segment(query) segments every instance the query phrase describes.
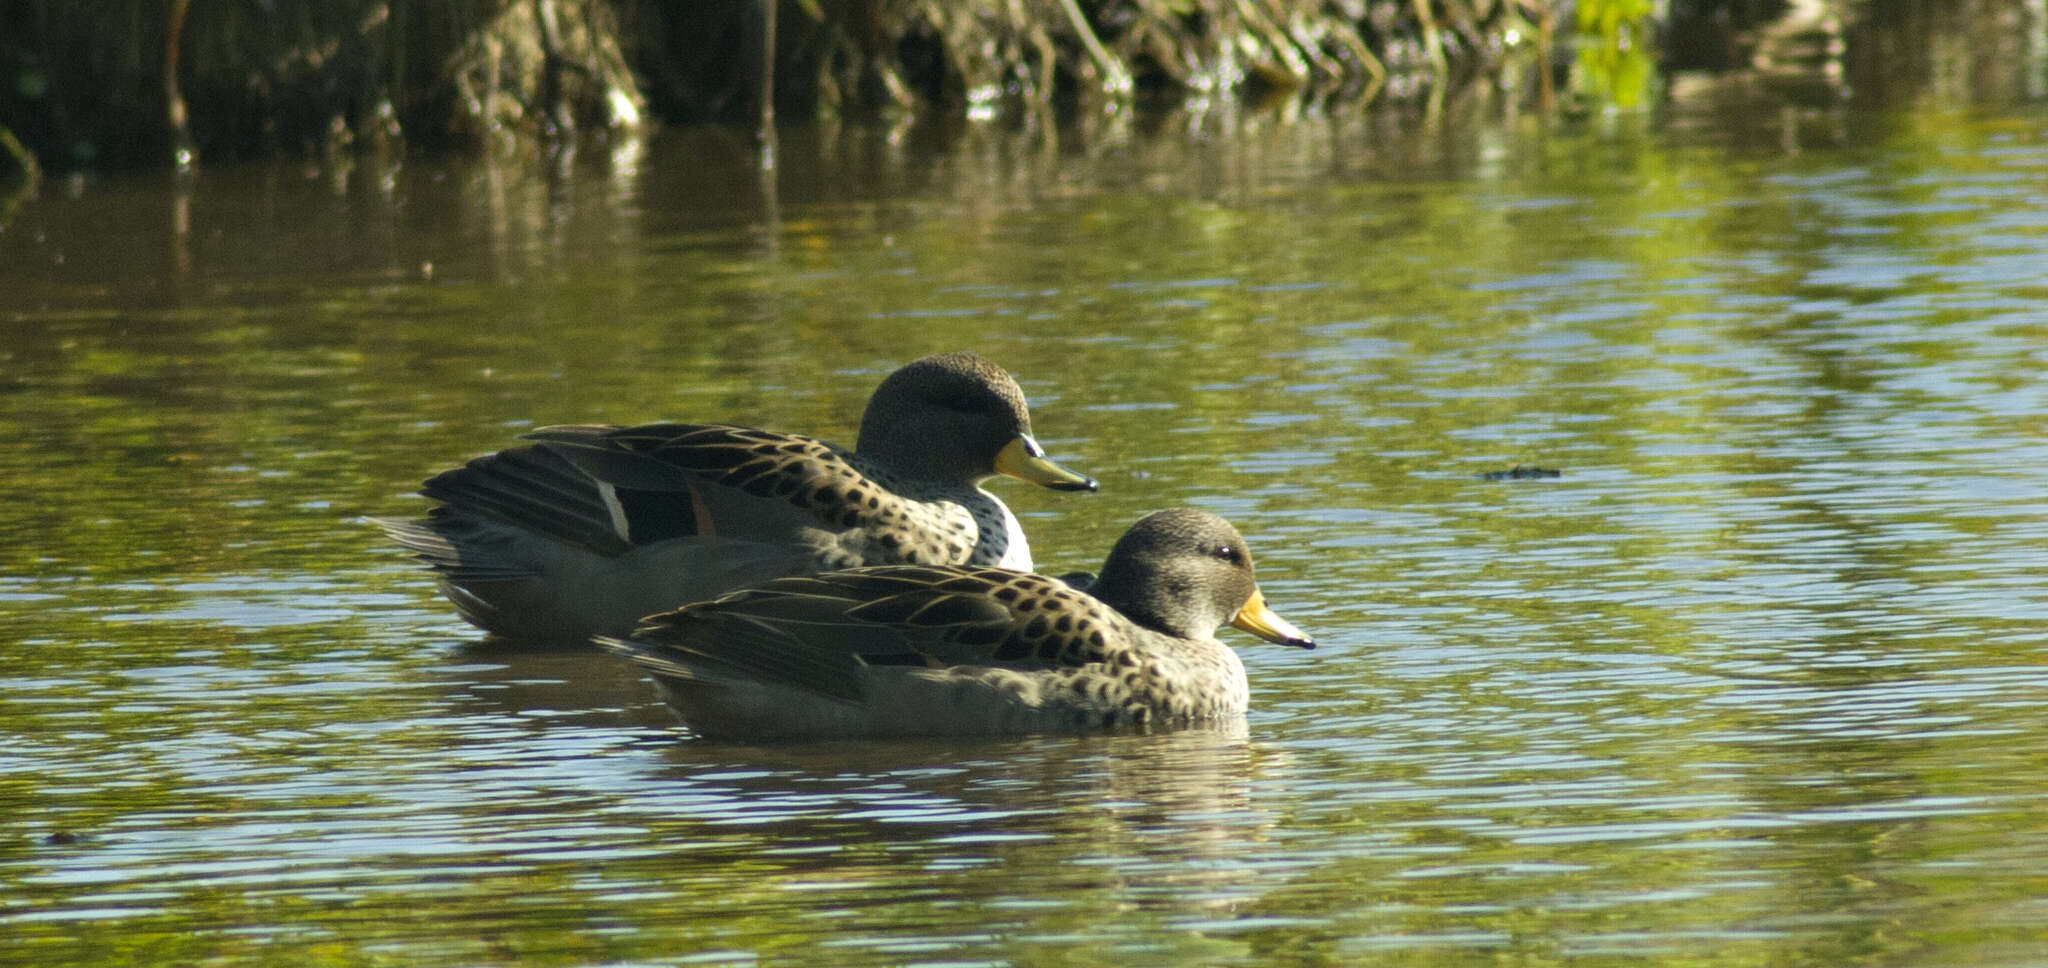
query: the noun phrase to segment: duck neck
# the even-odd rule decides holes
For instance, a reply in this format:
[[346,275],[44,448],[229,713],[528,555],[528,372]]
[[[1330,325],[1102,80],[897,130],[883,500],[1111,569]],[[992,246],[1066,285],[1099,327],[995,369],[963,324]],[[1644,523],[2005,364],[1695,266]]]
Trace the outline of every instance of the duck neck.
[[856,453],[864,458],[918,480],[954,488],[974,489],[993,475],[986,471],[977,472],[968,458],[958,449],[945,446],[944,440],[931,435],[905,432],[895,427],[879,429],[865,419],[856,443]]
[[1169,575],[1156,575],[1112,559],[1104,565],[1099,578],[1089,589],[1090,594],[1141,626],[1183,638],[1200,638],[1212,631],[1192,628],[1185,622],[1172,619],[1180,612],[1166,603],[1184,600],[1189,592]]

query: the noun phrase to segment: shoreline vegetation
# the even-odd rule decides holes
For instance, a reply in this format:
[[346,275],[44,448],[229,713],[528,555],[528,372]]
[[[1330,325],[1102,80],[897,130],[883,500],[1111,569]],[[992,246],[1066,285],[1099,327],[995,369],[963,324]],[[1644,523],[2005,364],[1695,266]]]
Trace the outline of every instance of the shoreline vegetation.
[[1971,78],[2006,70],[2015,96],[2038,97],[2043,83],[2043,15],[2031,0],[814,0],[435,0],[248,0],[195,4],[187,0],[25,0],[0,14],[0,187],[35,182],[41,171],[120,166],[187,168],[204,160],[421,148],[514,151],[631,135],[650,121],[751,126],[770,145],[775,119],[933,119],[1050,127],[1115,112],[1245,105],[1332,113],[1389,103],[1437,106],[1448,91],[1482,84],[1506,101],[1544,111],[1630,108],[1692,86],[1763,88],[1795,109],[1825,109],[1940,73],[1944,39],[1969,41]]

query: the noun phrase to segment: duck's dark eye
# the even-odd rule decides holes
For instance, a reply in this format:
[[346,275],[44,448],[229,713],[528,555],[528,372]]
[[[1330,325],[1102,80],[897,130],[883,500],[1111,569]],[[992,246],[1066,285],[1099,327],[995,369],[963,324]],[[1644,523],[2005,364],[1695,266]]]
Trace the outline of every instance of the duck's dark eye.
[[1221,560],[1234,563],[1240,560],[1242,554],[1235,547],[1227,544],[1215,547],[1213,554]]

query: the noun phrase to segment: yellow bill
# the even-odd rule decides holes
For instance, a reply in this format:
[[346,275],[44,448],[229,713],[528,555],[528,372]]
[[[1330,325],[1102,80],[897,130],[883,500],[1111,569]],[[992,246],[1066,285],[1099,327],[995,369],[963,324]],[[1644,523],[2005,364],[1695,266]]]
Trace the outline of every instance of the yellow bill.
[[1232,626],[1274,643],[1307,649],[1314,648],[1315,643],[1310,637],[1270,609],[1266,604],[1261,591],[1254,589],[1252,596],[1230,621]]
[[1056,490],[1069,491],[1096,491],[1099,485],[1093,478],[1067,470],[1049,459],[1040,445],[1028,434],[1021,434],[1000,450],[993,465],[997,473]]

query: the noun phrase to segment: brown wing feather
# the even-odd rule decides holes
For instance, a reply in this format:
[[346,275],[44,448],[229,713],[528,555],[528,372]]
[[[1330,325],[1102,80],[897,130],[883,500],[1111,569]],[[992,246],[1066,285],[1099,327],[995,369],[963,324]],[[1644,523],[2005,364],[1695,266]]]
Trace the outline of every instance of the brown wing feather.
[[[811,593],[844,601],[843,617],[850,623],[890,629],[901,636],[899,643],[939,665],[985,665],[1025,668],[1075,667],[1108,659],[1108,632],[1123,618],[1112,609],[1054,578],[1000,569],[945,566],[880,566],[833,572],[805,580]],[[762,586],[768,591],[783,583]]]
[[650,490],[685,490],[692,481],[728,487],[759,498],[783,501],[816,515],[823,524],[842,529],[872,526],[888,515],[885,506],[893,500],[883,485],[855,466],[844,449],[811,437],[719,424],[651,424],[619,428],[580,426],[548,427],[526,436],[545,442],[592,476],[615,485]]
[[1111,659],[1105,635],[1120,615],[1055,578],[997,569],[936,566],[876,566],[777,580],[653,617],[620,647],[657,674],[675,675],[675,668],[721,670],[853,701],[862,694],[863,669],[871,665],[997,666],[1018,669],[1070,668]]

